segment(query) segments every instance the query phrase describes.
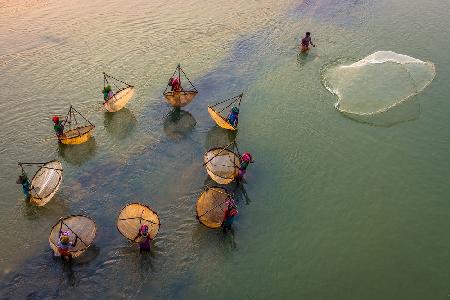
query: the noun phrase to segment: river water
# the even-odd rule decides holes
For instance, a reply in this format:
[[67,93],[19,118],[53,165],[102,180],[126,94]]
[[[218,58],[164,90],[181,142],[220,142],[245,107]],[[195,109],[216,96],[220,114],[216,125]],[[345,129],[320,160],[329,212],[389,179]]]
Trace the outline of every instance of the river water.
[[[450,3],[446,1],[389,0],[363,1],[338,0],[236,1],[80,1],[0,1],[0,120],[1,128],[0,235],[0,298],[96,298],[193,299],[197,298],[286,299],[448,299],[450,294],[450,160],[450,84]],[[363,120],[347,117],[333,108],[337,98],[326,90],[321,80],[327,67],[342,62],[354,62],[378,50],[390,50],[435,63],[437,76],[425,90],[393,112]],[[241,151],[250,151],[257,162],[249,167],[245,192],[238,189],[239,211],[233,236],[205,228],[195,220],[195,203],[204,185],[209,183],[202,162],[203,153],[209,148],[229,143],[236,137]],[[71,266],[61,264],[48,248],[48,233],[60,216],[83,213],[94,218],[99,229],[93,246]],[[44,207],[38,208],[26,203],[15,180],[19,172],[16,161],[44,161],[61,159],[65,176],[59,193]],[[119,234],[114,224],[121,208],[128,202],[146,202],[159,213],[162,225],[150,255],[142,255]],[[63,147],[52,137],[51,115],[65,113],[71,103],[96,126],[93,139],[81,146]],[[181,64],[200,92],[194,102],[178,113],[170,110],[161,94],[177,63]],[[136,86],[136,95],[124,110],[111,115],[101,108],[102,71],[112,74]],[[240,129],[236,136],[217,128],[206,112],[206,105],[237,95],[243,90],[245,94],[240,113]],[[304,31],[312,31],[316,47],[307,55],[298,55],[297,43]]]

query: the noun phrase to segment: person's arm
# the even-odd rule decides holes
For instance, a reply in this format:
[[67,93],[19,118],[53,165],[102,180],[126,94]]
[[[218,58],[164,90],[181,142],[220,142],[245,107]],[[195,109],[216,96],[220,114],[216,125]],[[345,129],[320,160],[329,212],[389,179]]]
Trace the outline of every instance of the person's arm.
[[315,43],[314,45],[311,38],[310,40],[310,44],[314,47],[315,47]]

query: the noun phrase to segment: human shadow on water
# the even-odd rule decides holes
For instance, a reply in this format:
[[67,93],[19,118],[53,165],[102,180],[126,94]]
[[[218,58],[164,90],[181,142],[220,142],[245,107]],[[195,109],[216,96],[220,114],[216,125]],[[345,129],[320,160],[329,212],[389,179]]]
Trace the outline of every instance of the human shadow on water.
[[86,142],[82,144],[76,145],[67,145],[60,143],[58,145],[58,152],[59,156],[63,158],[67,162],[72,165],[80,166],[88,161],[95,155],[97,148],[97,144],[94,137],[92,137]]
[[205,143],[206,149],[211,149],[213,148],[227,145],[231,143],[236,139],[237,131],[233,131],[224,129],[219,127],[216,125],[209,130],[206,136]]
[[176,140],[184,138],[191,132],[196,125],[196,121],[192,114],[187,111],[177,108],[173,108],[165,117],[163,123],[163,128],[166,136],[172,139]]
[[137,121],[134,115],[130,110],[126,108],[122,108],[121,110],[112,113],[107,111],[104,114],[104,126],[109,135],[115,139],[121,140],[131,135],[137,125]]

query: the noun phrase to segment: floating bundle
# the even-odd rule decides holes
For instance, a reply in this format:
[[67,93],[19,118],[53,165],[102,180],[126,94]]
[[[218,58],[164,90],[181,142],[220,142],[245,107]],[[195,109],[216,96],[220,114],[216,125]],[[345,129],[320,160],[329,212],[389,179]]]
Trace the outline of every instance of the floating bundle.
[[30,202],[38,206],[43,206],[51,200],[58,190],[61,184],[63,176],[63,171],[61,161],[53,160],[46,163],[19,163],[22,169],[22,173],[25,173],[23,166],[28,165],[41,165],[33,177],[31,181],[30,192],[29,190],[30,198]]
[[88,217],[83,215],[73,215],[62,218],[52,227],[49,238],[49,242],[50,246],[54,252],[58,255],[58,243],[60,239],[61,233],[65,232],[69,232],[70,243],[76,245],[68,250],[73,257],[77,257],[84,253],[87,249],[92,243],[95,237],[96,233],[96,226],[95,221]]
[[118,218],[117,223],[117,228],[122,235],[129,240],[137,243],[141,242],[139,237],[140,237],[139,231],[141,226],[145,224],[148,226],[148,236],[152,239],[156,236],[159,230],[160,225],[160,221],[157,213],[152,210],[149,206],[143,204],[137,203],[132,203],[125,206],[121,211]]
[[196,204],[196,211],[198,220],[204,225],[208,227],[213,229],[221,227],[223,220],[225,212],[228,207],[228,201],[231,201],[231,196],[226,189],[219,187],[207,187],[204,192],[200,196]]
[[[219,127],[233,131],[237,129],[238,121],[237,117],[239,113],[239,109],[243,95],[242,93],[239,95],[219,102],[211,106],[208,106],[208,111],[211,117],[216,123]],[[233,113],[235,116],[234,118]]]
[[[103,72],[104,78],[104,92],[105,94],[104,101],[105,99],[104,106],[109,112],[116,112],[123,108],[127,104],[134,94],[134,87],[131,85],[125,82],[115,78]],[[111,83],[113,86],[112,88]]]
[[221,147],[213,148],[207,151],[204,156],[204,164],[206,168],[208,175],[216,182],[220,184],[228,184],[234,180],[239,173],[240,163],[240,155],[235,142],[234,142],[226,146]]
[[[183,107],[189,104],[197,94],[198,92],[195,87],[182,69],[180,65],[178,65],[175,70],[163,94],[170,105],[174,107]],[[189,87],[183,87],[182,76],[189,83]],[[172,79],[178,80],[176,84],[172,84]]]
[[[94,131],[95,126],[80,113],[71,105],[69,111],[65,119],[62,123],[63,127],[64,127],[64,131],[62,135],[58,136],[59,141],[63,144],[80,144],[85,142],[89,140],[91,136],[93,129]],[[78,121],[76,117],[77,115],[86,121],[87,124],[82,124],[78,123]]]

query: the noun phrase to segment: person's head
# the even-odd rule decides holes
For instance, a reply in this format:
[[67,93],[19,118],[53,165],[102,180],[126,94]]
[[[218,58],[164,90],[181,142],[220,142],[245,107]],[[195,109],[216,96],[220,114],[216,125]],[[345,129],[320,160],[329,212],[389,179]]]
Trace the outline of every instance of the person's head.
[[54,116],[52,119],[52,120],[56,125],[59,121],[59,117],[58,116]]
[[306,32],[306,36],[308,37],[312,34],[310,32]]
[[70,239],[69,232],[67,231],[65,231],[61,233],[60,240],[61,244],[66,245],[69,243]]
[[249,163],[253,162],[252,155],[248,152],[244,152],[242,156],[242,161],[247,162],[245,163]]
[[25,181],[25,177],[23,175],[19,175],[19,176],[16,182],[18,184],[23,184]]
[[240,113],[239,112],[239,108],[237,107],[233,107],[231,111],[236,114]]
[[147,236],[148,235],[148,231],[149,229],[147,224],[143,224],[140,228],[140,231],[143,236]]

